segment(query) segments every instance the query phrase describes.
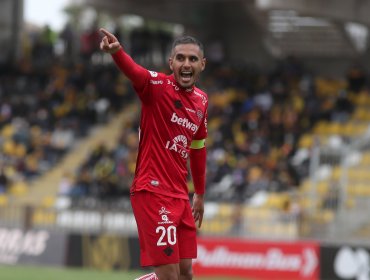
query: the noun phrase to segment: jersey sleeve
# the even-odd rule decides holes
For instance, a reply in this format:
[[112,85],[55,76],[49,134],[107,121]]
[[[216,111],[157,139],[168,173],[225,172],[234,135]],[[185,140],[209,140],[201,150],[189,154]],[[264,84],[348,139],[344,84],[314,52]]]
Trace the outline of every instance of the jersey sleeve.
[[190,159],[190,169],[193,181],[195,192],[196,193],[201,195],[205,193],[206,175],[206,160],[207,152],[205,147],[198,149],[190,149],[189,157]]
[[193,140],[201,140],[206,139],[208,134],[207,125],[207,116],[208,118],[207,108],[205,112],[205,113],[199,128],[194,137]]
[[116,64],[119,68],[131,82],[140,99],[144,102],[149,99],[148,92],[149,91],[148,86],[149,81],[150,77],[150,71],[138,64],[122,49],[111,55]]

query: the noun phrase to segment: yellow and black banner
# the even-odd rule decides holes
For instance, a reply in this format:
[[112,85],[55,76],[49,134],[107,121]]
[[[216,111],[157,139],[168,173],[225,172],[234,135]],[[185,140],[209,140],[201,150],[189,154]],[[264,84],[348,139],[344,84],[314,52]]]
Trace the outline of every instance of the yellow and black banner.
[[103,235],[70,235],[68,240],[66,266],[83,267],[100,270],[124,270],[140,268],[139,255],[139,243],[137,237],[129,237],[101,234]]

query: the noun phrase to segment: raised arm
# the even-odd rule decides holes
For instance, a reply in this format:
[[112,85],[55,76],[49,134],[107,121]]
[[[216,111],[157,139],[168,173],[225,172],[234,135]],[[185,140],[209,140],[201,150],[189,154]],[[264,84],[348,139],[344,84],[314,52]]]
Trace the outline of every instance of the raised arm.
[[111,54],[113,59],[122,72],[130,79],[133,85],[137,90],[141,91],[145,86],[146,81],[148,76],[148,71],[144,68],[136,63],[123,49],[120,43],[116,37],[111,33],[103,28],[99,29],[104,35],[101,41],[100,45],[100,49],[105,52]]

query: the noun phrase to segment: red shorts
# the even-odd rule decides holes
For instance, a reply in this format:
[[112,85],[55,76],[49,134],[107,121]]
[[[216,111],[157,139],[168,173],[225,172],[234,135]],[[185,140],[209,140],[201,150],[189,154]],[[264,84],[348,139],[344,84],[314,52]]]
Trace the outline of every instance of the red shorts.
[[191,259],[196,258],[197,254],[196,231],[196,226],[192,213],[190,204],[188,200],[161,195],[155,193],[144,191],[140,191],[132,194],[131,199],[132,206],[138,229],[140,248],[140,257],[142,266],[154,266],[179,263],[180,259]]

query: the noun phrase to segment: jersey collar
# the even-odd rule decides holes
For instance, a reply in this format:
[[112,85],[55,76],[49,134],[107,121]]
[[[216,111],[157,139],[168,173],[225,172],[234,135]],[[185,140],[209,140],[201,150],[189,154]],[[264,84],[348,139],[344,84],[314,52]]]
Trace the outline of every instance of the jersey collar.
[[194,84],[193,86],[189,88],[185,88],[181,87],[177,81],[176,82],[175,78],[173,74],[171,74],[169,80],[170,78],[170,81],[174,83],[179,89],[179,91],[184,92],[190,93],[194,91]]

